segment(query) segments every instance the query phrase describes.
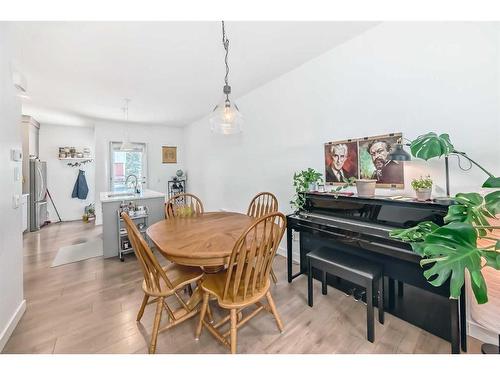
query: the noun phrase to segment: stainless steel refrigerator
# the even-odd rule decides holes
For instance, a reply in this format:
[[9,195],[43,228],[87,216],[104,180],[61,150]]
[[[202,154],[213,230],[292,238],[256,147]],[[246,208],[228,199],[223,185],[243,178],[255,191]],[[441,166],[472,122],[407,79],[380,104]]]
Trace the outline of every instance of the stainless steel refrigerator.
[[30,164],[30,231],[36,231],[40,229],[40,227],[44,225],[47,219],[47,203],[46,199],[47,195],[47,172],[46,163],[37,159],[31,159]]

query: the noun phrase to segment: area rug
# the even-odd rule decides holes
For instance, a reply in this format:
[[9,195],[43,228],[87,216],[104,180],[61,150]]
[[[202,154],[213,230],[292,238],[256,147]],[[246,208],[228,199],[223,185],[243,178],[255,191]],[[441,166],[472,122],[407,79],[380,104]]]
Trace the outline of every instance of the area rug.
[[103,243],[101,237],[93,240],[86,242],[68,246],[61,247],[52,263],[51,267],[56,267],[61,265],[80,261],[95,257],[103,256]]

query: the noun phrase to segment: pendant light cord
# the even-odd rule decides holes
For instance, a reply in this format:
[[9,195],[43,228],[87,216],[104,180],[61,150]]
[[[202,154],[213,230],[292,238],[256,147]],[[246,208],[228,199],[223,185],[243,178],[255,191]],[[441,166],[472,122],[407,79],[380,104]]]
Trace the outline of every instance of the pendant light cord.
[[[229,40],[226,36],[225,29],[224,21],[222,21],[222,40],[223,46],[225,50],[225,65],[226,69],[225,80],[225,85],[229,87],[228,81],[229,67],[228,62],[228,58]],[[226,93],[226,100],[229,100],[229,93]]]

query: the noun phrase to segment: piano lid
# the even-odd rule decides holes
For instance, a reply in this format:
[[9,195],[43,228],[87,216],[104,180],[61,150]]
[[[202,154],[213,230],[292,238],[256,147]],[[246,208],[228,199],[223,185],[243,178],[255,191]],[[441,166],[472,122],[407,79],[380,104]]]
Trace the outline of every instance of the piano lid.
[[388,197],[378,196],[371,198],[339,195],[336,197],[330,193],[307,193],[304,209],[309,212],[324,215],[371,223],[398,228],[409,228],[423,221],[432,221],[439,225],[443,225],[443,218],[447,213],[448,205],[434,202],[402,201],[390,199]]

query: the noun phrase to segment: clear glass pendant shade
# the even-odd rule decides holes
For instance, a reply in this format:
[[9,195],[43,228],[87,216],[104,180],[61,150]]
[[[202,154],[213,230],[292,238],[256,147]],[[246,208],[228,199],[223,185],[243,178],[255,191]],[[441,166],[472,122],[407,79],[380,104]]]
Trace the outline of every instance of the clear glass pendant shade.
[[241,113],[235,103],[227,100],[225,96],[222,101],[217,105],[209,117],[209,123],[210,123],[212,132],[226,135],[229,134],[236,134],[241,132],[244,121],[243,117]]

